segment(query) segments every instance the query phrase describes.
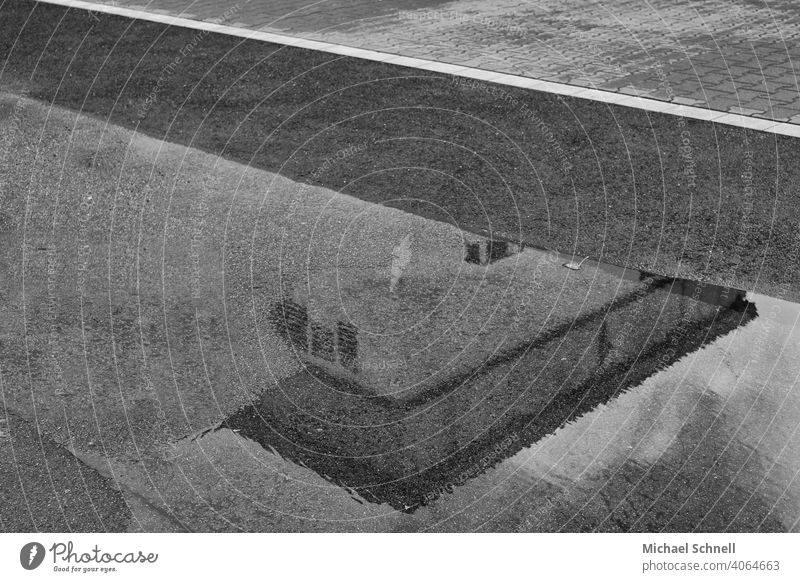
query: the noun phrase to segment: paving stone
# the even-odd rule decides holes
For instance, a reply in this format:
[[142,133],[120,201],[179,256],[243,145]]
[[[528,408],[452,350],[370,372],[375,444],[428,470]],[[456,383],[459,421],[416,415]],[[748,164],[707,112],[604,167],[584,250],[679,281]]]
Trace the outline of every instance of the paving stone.
[[750,116],[763,114],[765,112],[762,110],[758,110],[741,107],[730,107],[729,112],[738,114],[742,115],[746,115]]
[[800,92],[796,91],[782,90],[770,92],[769,96],[772,100],[789,102],[794,102],[800,99]]
[[705,103],[705,101],[701,99],[690,98],[679,96],[677,96],[672,99],[672,102],[685,105],[696,105]]
[[790,109],[782,108],[774,108],[771,110],[766,111],[764,117],[770,118],[776,121],[780,121],[785,122],[790,121],[792,117],[796,115],[800,115],[800,108],[794,108]]
[[742,102],[734,97],[719,97],[708,100],[708,104],[711,109],[722,111],[729,111],[733,107],[738,107],[743,105]]

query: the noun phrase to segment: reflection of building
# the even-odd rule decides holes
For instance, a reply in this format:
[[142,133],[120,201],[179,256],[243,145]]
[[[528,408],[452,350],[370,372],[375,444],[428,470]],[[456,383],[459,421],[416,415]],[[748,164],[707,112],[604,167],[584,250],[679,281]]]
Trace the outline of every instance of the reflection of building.
[[357,205],[338,195],[325,204],[307,202],[308,211],[297,210],[304,228],[280,226],[278,214],[265,216],[264,234],[275,237],[254,246],[253,274],[258,278],[258,329],[269,336],[270,356],[280,363],[292,358],[300,371],[282,379],[276,389],[265,391],[259,402],[229,417],[227,426],[367,499],[410,511],[438,494],[469,479],[679,359],[751,319],[756,313],[741,293],[585,264],[579,271],[562,267],[567,258],[533,249],[497,244],[447,225],[376,205]]
[[318,365],[327,366],[332,363],[340,371],[355,372],[358,349],[358,340],[357,329],[351,324],[339,321],[333,327],[319,322],[310,321],[306,307],[292,301],[287,301],[273,305],[270,319],[281,337],[288,341],[297,354],[310,359]]
[[495,239],[484,239],[466,243],[465,248],[465,261],[469,263],[480,265],[486,265],[508,257],[520,252],[524,249],[523,245]]
[[[593,366],[588,354],[602,349],[612,336],[618,343],[605,358],[626,360],[646,341],[674,331],[681,321],[691,294],[671,294],[684,299],[666,301],[659,285],[674,284],[618,276],[596,267],[574,271],[563,267],[564,258],[511,243],[470,236],[470,240],[454,228],[434,235],[414,231],[419,225],[410,224],[395,236],[374,239],[357,229],[349,242],[355,250],[353,265],[343,268],[328,263],[307,271],[307,282],[289,281],[276,296],[284,298],[269,307],[269,321],[293,356],[359,388],[365,394],[389,397],[399,401],[415,402],[473,375],[477,364],[488,371],[496,362],[548,337],[561,337],[565,328],[571,331],[559,342],[574,349],[564,360],[574,378],[573,364]],[[399,283],[391,283],[389,269],[397,239],[413,240]],[[604,325],[583,338],[577,325],[587,314]],[[660,315],[659,325],[640,325],[651,313]],[[692,321],[705,316],[703,308],[686,316]],[[548,360],[548,370],[563,364]],[[363,255],[365,267],[355,262]]]
[[[462,232],[443,225],[435,233],[423,232],[426,225],[410,223],[394,236],[374,238],[356,228],[348,242],[354,250],[353,266],[332,268],[321,260],[318,267],[306,269],[306,281],[289,279],[277,296],[284,298],[270,307],[270,323],[297,357],[362,388],[365,393],[406,401],[421,398],[432,389],[472,371],[476,363],[489,361],[496,355],[526,344],[533,335],[550,333],[587,311],[602,311],[620,294],[634,292],[641,284],[600,271],[571,271],[562,267],[563,259],[509,242],[471,236],[467,242]],[[396,250],[396,239],[413,240],[402,271],[388,269]],[[356,262],[363,257],[364,267]]]
[[[358,348],[341,347],[342,338],[355,337],[355,330],[336,318],[314,320],[320,304],[305,309],[300,301],[285,301],[282,312],[301,322],[305,334],[286,329],[282,335],[303,355],[307,370],[282,382],[280,391],[265,393],[258,405],[241,411],[226,421],[230,427],[371,501],[387,503],[406,512],[461,484],[603,402],[753,318],[755,311],[742,292],[643,275],[621,279],[596,271],[572,272],[530,249],[512,258],[517,266],[501,261],[487,269],[470,265],[477,277],[494,278],[490,288],[499,300],[478,302],[474,309],[485,321],[460,337],[468,357],[461,357],[451,341],[428,341],[427,359],[415,355],[428,338],[446,336],[446,332],[431,325],[414,333],[410,342],[392,336],[358,333]],[[409,350],[409,355],[394,352],[411,364],[376,370],[364,356],[376,350],[375,342]],[[426,375],[416,388],[397,397],[376,385],[383,379],[412,385],[420,373],[417,361]],[[534,288],[529,305],[523,307],[521,290]],[[475,334],[484,345],[469,350],[470,334]],[[320,337],[319,344],[334,347],[313,351],[315,333]],[[508,290],[514,301],[507,302],[497,290]]]

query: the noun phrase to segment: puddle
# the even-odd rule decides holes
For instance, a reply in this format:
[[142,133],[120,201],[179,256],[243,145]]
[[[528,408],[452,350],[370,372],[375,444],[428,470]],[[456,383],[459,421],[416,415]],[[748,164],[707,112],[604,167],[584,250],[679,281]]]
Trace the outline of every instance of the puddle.
[[[417,373],[414,344],[394,344],[393,358],[378,365],[364,357],[374,339],[352,327],[341,337],[336,327],[330,328],[329,352],[314,355],[314,325],[297,305],[277,310],[293,317],[272,319],[279,331],[290,318],[295,326],[280,333],[304,365],[303,370],[263,393],[257,402],[233,414],[221,425],[365,500],[412,515],[429,506],[462,511],[460,491],[489,489],[490,506],[528,505],[523,514],[535,512],[537,523],[526,522],[527,528],[586,530],[588,522],[598,529],[720,528],[720,520],[758,519],[768,531],[798,528],[794,478],[800,463],[786,448],[787,440],[758,433],[755,419],[773,407],[777,416],[764,429],[797,441],[797,417],[782,406],[800,404],[794,388],[797,345],[793,324],[799,312],[796,305],[728,288],[628,271],[605,289],[606,298],[595,297],[562,321],[542,316],[522,334],[490,337],[494,353],[467,366],[453,365],[455,355],[444,346],[429,351],[429,359],[438,358],[439,369],[411,393],[381,390],[379,382],[402,384]],[[698,498],[711,507],[710,511],[687,510],[685,484],[696,486]],[[616,515],[645,490],[652,504],[640,504],[641,514]],[[563,292],[546,302],[550,313],[559,313],[559,301],[575,302],[575,296]],[[772,462],[758,483],[748,464]],[[543,487],[560,490],[557,503],[549,492],[547,511],[541,509]],[[519,313],[509,310],[492,315],[508,326]],[[667,466],[673,471],[672,479],[645,480]],[[634,488],[608,488],[635,473]],[[720,475],[714,474],[712,493],[703,489],[717,468],[728,487],[719,489]],[[669,490],[684,471],[679,499]],[[531,488],[527,495],[518,496],[519,482]],[[734,492],[739,511],[728,515]],[[764,382],[780,374],[780,380],[766,387]],[[506,489],[515,482],[513,499]]]

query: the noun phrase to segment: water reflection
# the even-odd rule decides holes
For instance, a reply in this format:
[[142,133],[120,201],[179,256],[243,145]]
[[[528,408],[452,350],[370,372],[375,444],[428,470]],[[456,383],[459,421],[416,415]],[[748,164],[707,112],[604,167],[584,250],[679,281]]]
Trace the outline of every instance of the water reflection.
[[800,466],[798,455],[800,396],[797,383],[800,336],[796,327],[800,306],[761,296],[747,297],[758,306],[759,317],[691,354],[675,365],[645,380],[639,386],[595,408],[577,421],[567,423],[545,439],[509,459],[492,479],[493,496],[483,498],[492,508],[493,518],[486,528],[549,531],[797,531],[800,518],[800,491],[797,477]]
[[[494,335],[483,335],[483,348],[493,348],[482,360],[454,341],[440,341],[443,330],[427,327],[409,337],[362,333],[352,324],[337,320],[317,321],[309,313],[313,299],[297,295],[271,306],[271,321],[289,349],[304,362],[303,369],[263,394],[258,402],[229,417],[223,425],[352,492],[355,496],[411,514],[502,464],[514,463],[533,445],[707,345],[756,319],[757,310],[741,291],[639,273],[616,279],[596,270],[586,286],[576,284],[551,295],[540,286],[536,308],[519,309],[513,300],[509,309],[492,311]],[[538,276],[547,282],[548,272],[586,282],[587,273],[559,272],[560,263],[531,248],[522,252],[539,267]],[[381,343],[390,343],[395,359],[376,366],[369,355],[381,351]],[[420,363],[416,351],[423,342],[428,359]]]
[[465,246],[465,261],[469,263],[480,265],[486,265],[511,256],[524,250],[524,245],[520,243],[513,243],[508,241],[495,238],[491,238],[486,240],[479,240],[467,242]]

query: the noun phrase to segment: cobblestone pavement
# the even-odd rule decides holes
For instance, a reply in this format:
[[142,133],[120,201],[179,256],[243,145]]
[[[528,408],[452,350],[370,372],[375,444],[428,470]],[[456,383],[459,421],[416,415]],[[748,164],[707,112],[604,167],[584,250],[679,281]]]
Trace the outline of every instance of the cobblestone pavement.
[[147,3],[124,0],[99,0],[103,3],[266,31],[547,80],[800,124],[800,94],[794,61],[800,58],[800,6],[789,0],[608,0],[602,3],[585,0],[459,0],[448,2],[433,0],[387,0],[381,1],[327,0],[319,1],[282,0],[265,3],[246,0],[157,0]]

